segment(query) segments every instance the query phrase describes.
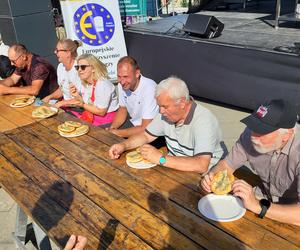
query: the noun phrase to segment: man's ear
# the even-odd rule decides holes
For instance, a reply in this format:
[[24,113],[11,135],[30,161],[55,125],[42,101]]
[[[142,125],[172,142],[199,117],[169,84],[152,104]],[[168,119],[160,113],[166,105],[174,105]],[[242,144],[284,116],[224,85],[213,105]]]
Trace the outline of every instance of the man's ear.
[[141,74],[140,69],[136,69],[135,74],[136,78],[139,78]]
[[285,134],[283,135],[283,139],[281,139],[285,142],[289,140],[292,136],[294,133],[294,128],[289,128]]

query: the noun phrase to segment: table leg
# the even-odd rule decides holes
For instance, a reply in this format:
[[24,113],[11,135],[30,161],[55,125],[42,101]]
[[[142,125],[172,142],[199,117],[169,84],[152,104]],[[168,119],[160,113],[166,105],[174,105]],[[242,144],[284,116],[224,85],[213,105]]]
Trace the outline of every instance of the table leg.
[[25,243],[26,229],[27,225],[27,221],[28,217],[27,216],[22,209],[18,206],[17,207],[17,211],[15,227],[15,232],[12,233],[12,236],[15,242],[20,249],[25,250],[26,250]]

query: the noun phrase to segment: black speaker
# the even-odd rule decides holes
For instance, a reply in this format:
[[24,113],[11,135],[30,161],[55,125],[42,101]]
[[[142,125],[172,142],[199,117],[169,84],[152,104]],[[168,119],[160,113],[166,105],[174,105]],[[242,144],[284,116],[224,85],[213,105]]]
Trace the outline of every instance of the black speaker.
[[189,14],[186,23],[184,27],[184,31],[192,36],[194,36],[206,38],[212,38],[220,36],[224,28],[224,24],[217,19],[216,17],[212,16],[196,14]]

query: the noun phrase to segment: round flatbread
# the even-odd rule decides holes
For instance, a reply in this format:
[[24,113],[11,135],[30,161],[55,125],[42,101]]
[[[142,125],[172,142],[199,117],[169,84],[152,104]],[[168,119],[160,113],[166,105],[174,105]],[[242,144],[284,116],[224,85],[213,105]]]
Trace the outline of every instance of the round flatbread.
[[33,103],[35,99],[35,97],[33,96],[18,96],[20,97],[16,97],[10,104],[11,107],[24,107],[29,105]]
[[126,160],[129,162],[134,163],[139,162],[143,160],[143,158],[141,154],[135,150],[133,151],[132,151],[126,154]]
[[66,121],[65,124],[69,126],[74,126],[72,127],[78,128],[82,126],[83,125],[79,122],[73,121]]
[[87,125],[81,125],[80,127],[76,128],[74,132],[71,132],[75,134],[73,135],[82,135],[88,132],[89,130],[89,126]]
[[227,170],[223,170],[214,175],[213,180],[211,184],[211,188],[212,192],[218,195],[223,195],[229,193],[232,189],[232,184],[234,181],[234,177],[233,175],[228,173]]
[[46,118],[51,116],[57,113],[58,111],[58,109],[51,107],[43,106],[41,106],[32,111],[32,116],[35,118]]
[[75,127],[67,125],[64,123],[58,126],[58,131],[61,132],[66,133],[70,133],[74,131],[75,131]]

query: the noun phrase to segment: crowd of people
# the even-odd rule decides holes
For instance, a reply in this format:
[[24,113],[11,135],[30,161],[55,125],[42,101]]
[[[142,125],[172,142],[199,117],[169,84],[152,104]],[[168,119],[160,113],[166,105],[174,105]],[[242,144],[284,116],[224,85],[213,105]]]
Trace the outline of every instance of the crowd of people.
[[[300,154],[300,138],[297,112],[289,102],[281,99],[269,100],[261,105],[248,117],[242,120],[247,127],[229,153],[223,141],[220,126],[215,115],[191,98],[186,82],[172,75],[158,83],[144,76],[136,60],[129,55],[120,59],[117,65],[118,86],[116,88],[109,78],[105,64],[91,54],[76,55],[81,42],[65,39],[58,42],[54,51],[59,62],[57,70],[43,58],[32,53],[22,44],[12,45],[7,52],[7,57],[0,57],[1,75],[4,79],[0,81],[0,95],[9,94],[22,94],[38,96],[44,102],[63,109],[67,112],[96,126],[101,126],[109,132],[128,139],[109,148],[109,157],[116,160],[125,151],[139,147],[144,159],[165,167],[185,171],[193,171],[203,175],[200,185],[206,192],[211,192],[211,184],[214,174],[224,169],[232,173],[248,161],[253,171],[261,178],[261,185],[254,188],[243,180],[235,180],[232,187],[233,194],[241,198],[245,207],[256,214],[261,218],[265,217],[291,224],[300,225]],[[167,155],[149,143],[160,137],[164,137],[168,152]],[[76,236],[71,237],[69,245],[75,242]]]

